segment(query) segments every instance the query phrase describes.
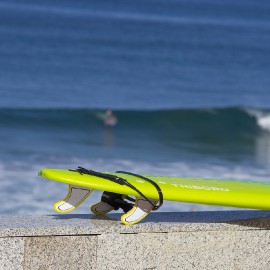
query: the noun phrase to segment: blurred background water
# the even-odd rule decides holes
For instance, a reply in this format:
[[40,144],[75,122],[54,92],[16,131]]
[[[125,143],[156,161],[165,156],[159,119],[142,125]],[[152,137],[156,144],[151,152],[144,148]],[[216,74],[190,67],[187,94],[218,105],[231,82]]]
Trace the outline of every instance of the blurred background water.
[[[66,191],[63,185],[38,178],[37,171],[44,167],[73,168],[80,166],[102,171],[125,170],[143,174],[188,176],[195,177],[244,179],[270,181],[270,49],[270,1],[210,0],[199,1],[191,0],[85,1],[59,1],[3,0],[0,4],[0,195],[1,207],[0,214],[53,214],[52,203],[64,196]],[[219,207],[166,202],[161,211],[215,210],[225,209]],[[118,120],[115,126],[105,126],[100,116],[109,107]],[[96,192],[76,213],[86,213],[90,204],[99,200],[100,193]]]

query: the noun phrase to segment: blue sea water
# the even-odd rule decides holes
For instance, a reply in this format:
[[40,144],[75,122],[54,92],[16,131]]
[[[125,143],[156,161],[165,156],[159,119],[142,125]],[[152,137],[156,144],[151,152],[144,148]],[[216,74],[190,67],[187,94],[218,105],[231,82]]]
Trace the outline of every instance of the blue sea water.
[[[270,169],[270,30],[270,1],[211,0],[197,1],[176,0],[100,1],[54,1],[8,0],[0,2],[0,198],[2,207],[0,214],[52,214],[52,203],[64,196],[65,191],[62,185],[36,177],[38,169],[45,167],[73,168],[80,166],[102,171],[128,170],[138,173],[200,177],[246,179],[269,181]],[[167,202],[161,211],[181,211],[193,208],[210,210],[223,208],[173,203]],[[113,127],[106,127],[98,116],[108,108],[112,109],[119,122]],[[78,212],[88,212],[88,205],[100,199],[98,192]]]

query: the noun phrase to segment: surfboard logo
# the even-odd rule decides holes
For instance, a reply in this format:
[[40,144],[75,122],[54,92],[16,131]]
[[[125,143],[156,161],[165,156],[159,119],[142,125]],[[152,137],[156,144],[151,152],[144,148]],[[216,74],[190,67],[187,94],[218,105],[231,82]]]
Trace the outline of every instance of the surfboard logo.
[[210,190],[215,191],[228,192],[231,190],[227,188],[212,187],[211,185],[210,187],[204,186],[199,186],[183,185],[177,185],[181,188],[194,189],[202,190],[200,189],[205,190]]

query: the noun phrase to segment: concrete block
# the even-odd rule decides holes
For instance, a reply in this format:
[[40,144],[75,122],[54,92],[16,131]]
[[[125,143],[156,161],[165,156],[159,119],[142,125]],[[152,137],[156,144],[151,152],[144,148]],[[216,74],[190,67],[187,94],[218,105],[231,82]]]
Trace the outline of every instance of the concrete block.
[[22,270],[23,268],[24,252],[24,239],[19,237],[17,238],[0,238],[0,269],[3,270]]
[[221,233],[214,231],[209,231],[207,232],[197,232],[169,233],[168,238],[163,248],[163,265],[161,265],[159,269],[190,269],[194,270],[209,269],[216,269],[223,270],[234,269],[233,261],[234,255],[232,251],[234,246],[235,237],[234,236],[235,232],[229,232],[225,231]]
[[111,234],[109,235],[105,234],[98,236],[97,263],[97,269],[119,269],[117,270],[126,269],[158,269],[159,266],[162,260],[162,247],[166,241],[167,235],[162,233],[150,234],[143,234]]
[[234,269],[234,254],[233,250],[235,245],[235,232],[230,232],[226,231],[221,233],[216,231],[209,231],[207,232],[188,232],[166,233],[151,233],[103,235],[98,236],[97,263],[98,269],[158,269],[162,270],[169,269],[185,269],[189,270],[214,269],[226,270],[230,269]]
[[74,235],[100,234],[129,233],[160,233],[190,231],[210,231],[253,230],[270,229],[270,211],[249,211],[241,211],[197,212],[193,213],[189,212],[181,213],[161,213],[163,212],[152,213],[142,222],[133,226],[124,226],[119,220],[121,215],[117,214],[111,214],[107,216],[79,215],[74,215],[70,214],[66,215],[40,216],[0,216],[0,237],[17,236]]
[[[233,251],[235,256],[234,259],[234,269],[237,270],[243,269],[248,270],[270,270],[270,230],[256,231],[238,232],[235,233],[235,245]],[[223,235],[223,231],[219,234]]]
[[35,270],[65,270],[92,269],[96,269],[96,254],[97,240],[96,236],[52,236],[50,237],[30,237],[26,238],[25,245],[25,259],[24,263],[25,267],[24,269]]
[[32,216],[18,217],[6,216],[0,217],[0,270],[57,269],[118,269],[161,269],[212,270],[216,269],[249,270],[270,270],[270,211],[227,211],[222,212],[170,213],[152,213],[147,220],[133,226],[125,226],[119,222],[119,214],[98,217],[89,215],[78,215]]

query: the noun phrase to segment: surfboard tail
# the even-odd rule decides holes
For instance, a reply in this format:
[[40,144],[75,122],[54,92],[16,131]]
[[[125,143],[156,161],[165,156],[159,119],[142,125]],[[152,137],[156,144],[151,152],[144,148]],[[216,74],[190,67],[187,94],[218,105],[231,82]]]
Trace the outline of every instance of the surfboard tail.
[[[161,190],[157,183],[147,177],[128,172],[120,171],[116,172],[119,174],[127,175],[135,177],[135,178],[144,180],[154,186],[157,191],[160,200],[151,199],[147,198],[140,190],[124,178],[115,175],[88,170],[82,167],[78,167],[77,169],[68,171],[79,173],[81,175],[89,175],[108,180],[121,186],[126,186],[137,193],[140,196],[135,196],[136,200],[126,195],[112,192],[104,191],[101,198],[101,201],[90,208],[93,213],[97,215],[103,215],[115,210],[121,209],[126,213],[121,218],[122,223],[128,225],[136,224],[146,217],[152,210],[156,210],[163,204],[163,195]],[[66,213],[74,210],[81,205],[92,192],[94,189],[69,184],[68,193],[66,197],[54,204],[54,209],[59,213]],[[44,170],[39,170],[39,176],[44,176]],[[52,176],[46,175],[47,178]]]

